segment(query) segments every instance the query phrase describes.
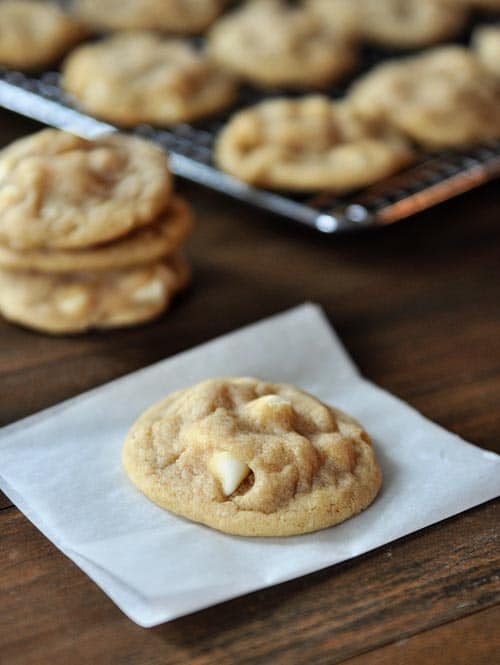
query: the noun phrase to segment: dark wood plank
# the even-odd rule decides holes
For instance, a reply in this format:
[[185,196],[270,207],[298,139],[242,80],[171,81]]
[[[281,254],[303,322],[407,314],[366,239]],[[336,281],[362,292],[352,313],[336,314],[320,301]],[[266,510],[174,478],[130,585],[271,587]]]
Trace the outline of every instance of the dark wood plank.
[[409,662],[419,663],[419,665],[435,665],[436,661],[443,665],[491,665],[498,662],[500,654],[500,633],[498,629],[500,622],[500,606],[492,608],[422,633],[409,639],[402,639],[395,643],[355,658],[344,661],[344,665],[405,665]]
[[143,630],[134,625],[70,562],[36,531],[18,511],[13,509],[0,512],[0,596],[2,600],[2,618],[0,622],[0,652],[8,665],[104,663],[151,663],[207,665],[217,662],[223,665],[274,663],[337,663],[347,658],[498,603],[500,598],[499,534],[500,500],[478,508],[354,560],[309,576],[234,600],[153,629]]

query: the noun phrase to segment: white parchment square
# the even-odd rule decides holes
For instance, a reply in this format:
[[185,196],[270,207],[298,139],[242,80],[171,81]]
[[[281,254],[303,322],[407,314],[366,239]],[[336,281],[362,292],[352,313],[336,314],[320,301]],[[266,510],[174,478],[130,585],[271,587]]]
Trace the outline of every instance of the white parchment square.
[[[131,619],[143,626],[153,626],[222,601],[311,572],[358,555],[500,495],[500,456],[476,447],[430,422],[410,407],[361,377],[318,306],[307,304],[157,363],[0,430],[0,488],[57,547],[87,573]],[[283,538],[245,538],[226,535],[183,519],[158,508],[135,489],[126,476],[120,464],[121,447],[129,427],[144,409],[170,392],[211,376],[249,375],[276,382],[292,382],[359,419],[373,437],[384,474],[384,487],[373,505],[359,515],[338,526],[309,535]]]

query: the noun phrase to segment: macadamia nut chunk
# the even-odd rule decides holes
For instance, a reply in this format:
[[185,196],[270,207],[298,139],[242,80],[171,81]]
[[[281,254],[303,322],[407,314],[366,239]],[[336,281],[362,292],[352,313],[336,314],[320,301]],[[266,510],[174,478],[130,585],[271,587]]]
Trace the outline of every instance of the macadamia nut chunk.
[[342,521],[366,508],[376,496],[381,484],[381,474],[369,436],[356,421],[291,385],[267,383],[254,378],[223,378],[208,380],[173,394],[144,413],[130,430],[123,451],[124,466],[133,483],[155,503],[175,513],[228,533],[258,536],[279,536],[305,533],[330,526]]

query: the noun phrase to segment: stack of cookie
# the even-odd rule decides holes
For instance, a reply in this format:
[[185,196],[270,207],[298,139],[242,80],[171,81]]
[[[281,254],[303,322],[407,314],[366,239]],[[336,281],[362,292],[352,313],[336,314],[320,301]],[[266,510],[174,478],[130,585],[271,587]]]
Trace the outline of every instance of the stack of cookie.
[[55,334],[78,332],[93,328],[106,328],[133,325],[152,319],[165,310],[174,294],[186,285],[189,279],[189,267],[178,250],[192,227],[192,216],[188,204],[173,195],[172,178],[163,152],[153,144],[138,138],[115,134],[90,141],[56,130],[48,129],[18,141],[0,152],[0,311],[6,318],[41,331]]

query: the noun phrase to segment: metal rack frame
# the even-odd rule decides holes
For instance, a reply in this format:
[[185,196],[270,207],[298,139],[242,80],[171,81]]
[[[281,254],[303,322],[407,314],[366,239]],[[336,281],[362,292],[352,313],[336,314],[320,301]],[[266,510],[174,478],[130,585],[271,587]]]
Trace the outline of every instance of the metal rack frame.
[[[308,196],[283,195],[250,186],[218,170],[212,163],[212,148],[215,136],[224,121],[219,118],[195,125],[181,124],[169,130],[160,130],[144,125],[138,126],[134,132],[156,142],[169,152],[171,169],[178,175],[326,234],[330,234],[391,224],[473,188],[500,175],[500,140],[491,141],[463,151],[449,150],[430,155],[423,155],[415,165],[383,181],[349,196],[335,197],[327,193]],[[0,68],[0,106],[52,126],[72,132],[86,138],[91,138],[118,129],[76,110],[59,85],[59,73],[47,71],[39,76],[28,76],[19,72]]]

